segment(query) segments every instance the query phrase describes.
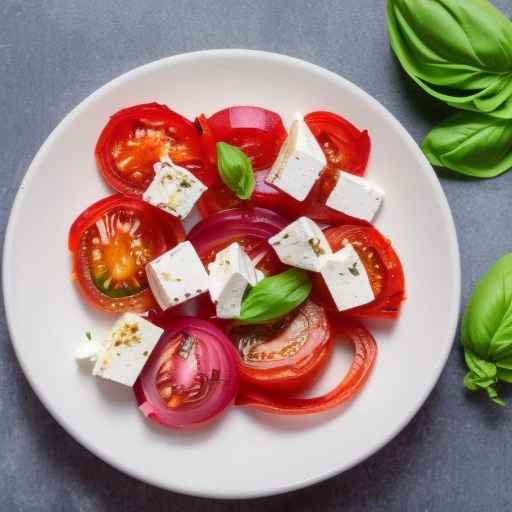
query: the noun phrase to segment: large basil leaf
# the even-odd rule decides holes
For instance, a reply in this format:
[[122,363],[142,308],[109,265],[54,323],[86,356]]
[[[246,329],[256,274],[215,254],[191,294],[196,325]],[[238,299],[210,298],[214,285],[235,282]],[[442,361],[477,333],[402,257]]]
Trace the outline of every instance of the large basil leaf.
[[512,254],[507,254],[498,260],[477,285],[465,310],[461,330],[461,339],[465,353],[465,361],[470,371],[465,380],[465,385],[469,390],[485,389],[491,398],[499,400],[493,386],[497,380],[512,382]]
[[388,28],[391,46],[405,71],[428,93],[449,104],[463,109],[490,113],[503,118],[512,117],[512,23],[487,0],[388,0],[387,9]]
[[512,120],[505,120],[474,112],[460,112],[450,117],[438,125],[427,135],[422,144],[422,149],[429,160],[433,165],[446,168],[463,174],[481,178],[489,178],[494,177],[512,168]]
[[279,274],[265,278],[255,285],[247,294],[242,303],[239,323],[250,324],[257,324],[270,322],[281,318],[297,307],[306,300],[310,293],[312,288],[312,284],[306,272],[299,269],[293,268]]

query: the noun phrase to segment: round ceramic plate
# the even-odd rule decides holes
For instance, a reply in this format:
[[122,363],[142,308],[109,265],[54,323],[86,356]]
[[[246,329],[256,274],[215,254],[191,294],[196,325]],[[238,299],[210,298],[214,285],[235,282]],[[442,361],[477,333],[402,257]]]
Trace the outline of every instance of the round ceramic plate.
[[[391,440],[413,417],[434,387],[452,346],[459,308],[460,271],[457,241],[451,214],[437,178],[415,143],[394,117],[374,99],[347,80],[311,64],[276,54],[239,50],[227,50],[187,54],[165,59],[133,70],[96,91],[69,114],[48,138],[32,163],[19,190],[7,230],[3,267],[4,296],[9,328],[18,359],[35,392],[56,420],[77,440],[103,460],[134,477],[171,490],[201,496],[237,498],[263,496],[303,487],[341,472],[362,461]],[[100,381],[79,369],[73,358],[75,347],[86,329],[106,330],[113,320],[86,307],[70,281],[70,260],[66,245],[69,225],[82,210],[110,192],[97,172],[93,154],[94,144],[109,115],[126,106],[154,101],[164,104],[192,119],[200,112],[210,114],[229,105],[257,105],[279,112],[287,125],[296,111],[326,110],[336,112],[369,131],[373,145],[367,175],[386,190],[385,204],[377,220],[377,227],[392,240],[405,268],[408,298],[398,322],[370,325],[380,347],[377,362],[369,381],[357,398],[344,408],[312,417],[278,417],[232,407],[219,421],[202,430],[184,433],[165,430],[146,421],[136,408],[130,389]],[[335,384],[348,366],[350,354],[341,348],[315,391],[320,392]]]

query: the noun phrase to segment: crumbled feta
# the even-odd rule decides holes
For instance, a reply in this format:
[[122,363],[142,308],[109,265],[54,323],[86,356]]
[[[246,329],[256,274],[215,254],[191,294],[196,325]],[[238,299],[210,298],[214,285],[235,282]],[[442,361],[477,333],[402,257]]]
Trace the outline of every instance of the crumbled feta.
[[218,252],[214,262],[210,263],[208,267],[209,273],[209,289],[212,300],[216,305],[216,310],[218,318],[237,318],[240,314],[242,299],[248,285],[253,286],[264,277],[262,273],[256,270],[253,263],[247,254],[243,250],[238,243],[235,242],[222,251]]
[[266,182],[273,185],[300,201],[305,199],[326,164],[326,159],[322,149],[301,115],[296,113],[296,118],[291,125],[289,133],[271,170],[266,178]]
[[125,313],[115,324],[102,350],[99,355],[93,370],[93,375],[128,386],[133,386],[150,355],[164,331],[159,327],[132,313]]
[[99,353],[102,349],[102,344],[92,335],[91,331],[87,331],[83,336],[80,342],[75,351],[75,358],[78,362],[82,363],[94,363],[97,359]]
[[324,264],[321,270],[322,276],[339,311],[343,311],[372,302],[375,298],[366,269],[358,254],[355,250],[352,245],[348,244],[344,248],[325,258]]
[[158,162],[154,165],[155,177],[143,195],[144,200],[181,219],[185,218],[190,212],[202,194],[207,188],[204,184],[185,168],[173,164],[169,159],[168,161]]
[[334,188],[328,198],[326,204],[329,207],[353,217],[371,222],[382,204],[384,196],[384,191],[370,180],[344,172],[340,172],[338,180]]
[[319,271],[323,264],[323,259],[332,253],[330,246],[319,226],[313,221],[306,217],[300,217],[276,235],[269,239],[269,243],[274,249],[282,262],[286,264],[307,270],[314,271]]
[[146,265],[146,272],[151,289],[158,303],[163,310],[184,302],[208,290],[208,275],[196,251],[189,241],[185,241]]

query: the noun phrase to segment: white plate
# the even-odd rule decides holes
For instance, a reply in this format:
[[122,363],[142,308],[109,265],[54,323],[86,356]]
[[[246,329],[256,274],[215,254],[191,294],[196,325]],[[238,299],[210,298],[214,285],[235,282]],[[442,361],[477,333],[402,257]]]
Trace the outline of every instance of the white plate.
[[[6,235],[3,268],[4,296],[9,327],[18,359],[31,385],[48,410],[71,435],[99,457],[128,474],[167,489],[200,496],[239,498],[267,495],[303,487],[346,470],[374,453],[397,434],[419,409],[437,381],[452,346],[460,300],[460,269],[457,241],[451,214],[437,178],[406,130],[379,103],[350,82],[312,64],[274,54],[241,50],[226,50],[186,54],[158,61],[134,70],[102,87],[79,105],[56,128],[35,157],[18,192]],[[226,106],[240,104],[258,105],[278,111],[288,123],[295,111],[330,110],[369,130],[373,146],[367,176],[377,181],[388,193],[376,226],[392,239],[405,267],[408,296],[400,320],[393,325],[372,328],[380,346],[375,371],[361,394],[342,410],[315,417],[278,417],[232,408],[221,420],[205,430],[189,433],[176,433],[153,426],[135,408],[130,390],[99,382],[80,371],[72,357],[75,346],[85,328],[106,328],[111,319],[87,309],[69,280],[70,261],[66,246],[69,225],[84,208],[109,193],[97,171],[93,156],[94,144],[109,115],[125,106],[152,101],[163,103],[191,118],[200,112],[211,113]],[[348,365],[348,354],[340,352],[320,386],[324,389],[338,381],[342,366]]]

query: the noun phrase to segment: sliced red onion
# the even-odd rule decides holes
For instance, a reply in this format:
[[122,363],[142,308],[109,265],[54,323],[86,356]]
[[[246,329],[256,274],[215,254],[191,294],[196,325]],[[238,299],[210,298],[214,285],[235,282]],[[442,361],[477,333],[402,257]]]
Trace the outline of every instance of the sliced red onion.
[[[236,208],[222,211],[204,219],[190,231],[188,238],[199,254],[203,255],[216,248],[225,240],[251,238],[262,241],[265,245],[268,239],[286,227],[290,223],[284,217],[270,210],[257,207],[248,207],[246,208]],[[261,249],[250,256],[254,257],[261,253]]]
[[133,388],[139,408],[146,417],[167,427],[180,429],[197,427],[211,420],[223,411],[235,398],[238,388],[237,354],[230,341],[221,330],[209,322],[191,317],[171,317],[163,315],[152,320],[166,331],[155,348]]

